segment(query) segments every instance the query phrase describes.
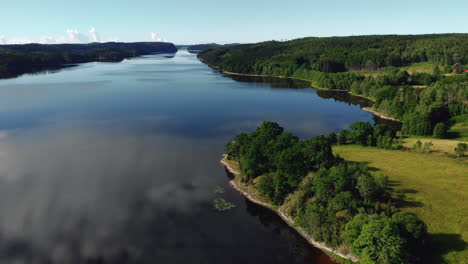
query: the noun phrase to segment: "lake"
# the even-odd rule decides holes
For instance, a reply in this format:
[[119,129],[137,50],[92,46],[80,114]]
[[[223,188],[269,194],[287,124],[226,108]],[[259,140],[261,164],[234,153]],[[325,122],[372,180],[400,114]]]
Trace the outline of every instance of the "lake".
[[[274,121],[302,138],[341,130],[356,121],[376,121],[372,115],[361,110],[359,105],[367,102],[347,95],[314,90],[305,82],[282,79],[227,76],[199,62],[196,56],[185,51],[179,51],[176,56],[154,55],[136,58],[117,63],[88,63],[54,72],[24,76],[14,79],[0,80],[0,263],[204,263],[270,263],[331,263],[325,254],[309,245],[274,214],[249,202],[229,187],[226,171],[219,163],[226,142],[241,131],[250,132],[264,120]],[[219,197],[236,204],[236,208],[226,212],[213,211],[212,200]],[[218,195],[212,189],[221,186],[226,192]]]

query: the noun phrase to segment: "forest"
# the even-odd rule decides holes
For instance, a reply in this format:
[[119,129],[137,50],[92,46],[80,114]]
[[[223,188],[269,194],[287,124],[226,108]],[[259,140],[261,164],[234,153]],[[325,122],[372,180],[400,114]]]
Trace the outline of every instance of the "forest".
[[197,53],[201,52],[205,50],[216,48],[225,47],[229,47],[233,46],[240,45],[239,43],[224,44],[211,43],[207,43],[209,44],[200,44],[185,46],[181,46],[183,47],[187,47],[187,50],[192,53]]
[[380,173],[374,173],[364,164],[346,161],[332,153],[332,144],[347,144],[370,145],[391,149],[394,138],[394,131],[384,125],[373,126],[367,122],[357,122],[351,125],[348,130],[335,134],[315,136],[311,139],[302,140],[286,131],[276,123],[265,121],[250,134],[240,133],[227,143],[226,150],[229,159],[239,162],[241,171],[240,180],[255,187],[260,194],[277,207],[288,203],[287,213],[292,216],[296,224],[302,227],[316,240],[321,241],[334,248],[347,248],[360,258],[360,263],[378,263],[382,264],[399,263],[414,263],[420,261],[419,257],[426,248],[427,225],[414,214],[399,210],[388,191],[388,177]]
[[99,61],[104,62],[118,62],[131,57],[156,53],[174,53],[178,51],[173,44],[169,43],[150,42],[132,43],[126,43],[111,42],[107,43],[71,44],[56,44],[52,45],[36,44],[14,45],[0,45],[0,78],[9,78],[16,77],[22,74],[36,72],[61,68],[71,64]]
[[[375,102],[374,107],[377,111],[403,121],[402,132],[407,135],[447,137],[453,136],[446,132],[454,123],[467,120],[468,106],[468,70],[468,34],[435,34],[431,35],[397,35],[309,38],[281,42],[275,41],[206,50],[199,54],[199,58],[209,65],[216,67],[222,71],[294,78],[310,81],[313,87],[327,89],[348,91],[354,94],[369,98]],[[434,67],[428,72],[409,72],[404,69],[416,63],[429,63]]]

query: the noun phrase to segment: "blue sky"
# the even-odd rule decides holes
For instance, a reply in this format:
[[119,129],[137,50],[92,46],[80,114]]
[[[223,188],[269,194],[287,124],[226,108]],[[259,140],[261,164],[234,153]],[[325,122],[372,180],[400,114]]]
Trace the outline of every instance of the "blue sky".
[[118,40],[123,41],[149,41],[153,31],[153,40],[159,39],[181,44],[215,42],[223,43],[240,42],[256,42],[274,39],[279,40],[310,36],[333,36],[375,34],[416,34],[427,33],[468,32],[468,1],[464,0],[447,1],[437,0],[346,0],[268,0],[239,0],[235,1],[207,0],[176,1],[144,0],[82,0],[78,1],[54,0],[37,1],[33,0],[17,0],[13,1],[2,1],[0,8],[0,42],[86,42],[94,39],[89,32],[94,27],[100,41]]

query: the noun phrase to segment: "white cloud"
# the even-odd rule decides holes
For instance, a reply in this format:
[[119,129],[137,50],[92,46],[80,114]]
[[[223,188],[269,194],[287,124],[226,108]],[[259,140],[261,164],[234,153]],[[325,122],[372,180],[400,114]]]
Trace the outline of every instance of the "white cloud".
[[0,45],[5,44],[6,44],[6,39],[4,35],[0,35]]
[[32,43],[34,42],[30,39],[26,37],[14,37],[16,38],[11,38],[6,40],[6,43],[9,44],[27,44]]
[[57,41],[54,37],[50,36],[42,36],[39,41],[39,43],[44,44],[52,44],[57,43]]
[[116,37],[112,37],[108,39],[108,42],[119,42],[119,39]]
[[96,29],[94,27],[92,28],[91,28],[89,32],[90,36],[90,40],[93,42],[100,42],[100,37]]
[[88,38],[77,30],[75,29],[76,30],[67,29],[66,34],[67,32],[68,38],[69,43],[84,43],[89,42],[89,38]]
[[151,41],[153,41],[157,42],[162,41],[162,38],[159,37],[157,33],[153,32],[150,33],[151,39]]

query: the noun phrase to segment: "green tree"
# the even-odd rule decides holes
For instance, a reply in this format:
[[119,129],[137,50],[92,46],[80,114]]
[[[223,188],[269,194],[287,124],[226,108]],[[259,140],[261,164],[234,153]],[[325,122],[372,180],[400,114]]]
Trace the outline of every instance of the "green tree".
[[433,146],[432,142],[428,141],[430,142],[425,142],[423,145],[423,147],[422,152],[427,154],[430,153],[431,153],[431,147]]
[[361,256],[360,263],[367,264],[393,264],[406,263],[405,258],[405,240],[401,237],[398,225],[393,220],[386,218],[368,221],[368,223],[363,226],[360,234],[354,241],[352,245],[353,250]]
[[346,144],[348,139],[349,131],[345,129],[341,130],[340,130],[337,136],[337,143],[340,145],[344,145]]
[[447,137],[447,128],[445,124],[441,122],[439,122],[434,128],[433,133],[433,137],[436,138],[442,139]]
[[372,125],[368,122],[356,122],[352,124],[351,123],[350,128],[351,132],[350,133],[351,138],[354,142],[354,143],[362,145],[366,145],[368,140],[368,136],[373,134],[373,129]]
[[456,156],[459,157],[463,157],[468,150],[468,144],[464,143],[458,143],[456,148],[454,149],[455,153]]
[[337,143],[337,136],[335,132],[331,132],[330,134],[329,132],[328,139],[329,143],[332,145],[338,144]]
[[376,184],[375,180],[372,176],[365,174],[358,176],[357,183],[357,187],[359,191],[359,192],[364,199],[365,202],[370,201],[376,196],[376,192],[379,190],[379,186]]

